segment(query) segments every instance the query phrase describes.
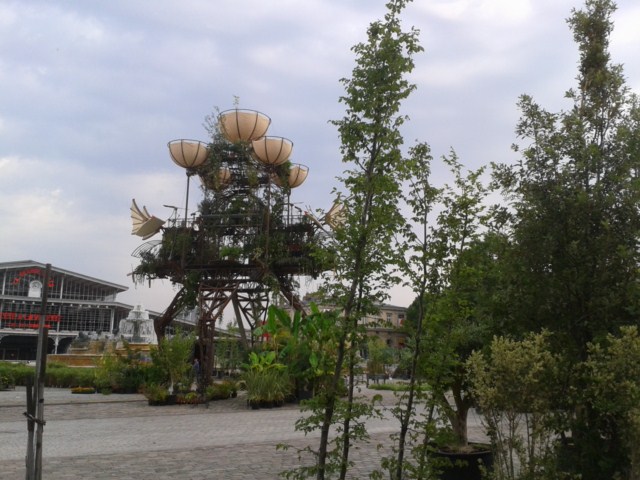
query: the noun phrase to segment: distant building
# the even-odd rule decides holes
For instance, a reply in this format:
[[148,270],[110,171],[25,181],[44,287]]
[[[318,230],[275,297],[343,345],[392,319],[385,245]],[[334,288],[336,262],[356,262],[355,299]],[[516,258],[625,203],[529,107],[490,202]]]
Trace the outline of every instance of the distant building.
[[407,308],[393,305],[384,304],[379,306],[379,311],[377,315],[365,317],[362,322],[366,327],[368,336],[375,336],[379,338],[389,347],[397,349],[405,348],[407,335],[402,327],[405,321]]
[[[117,301],[117,295],[127,290],[127,287],[52,266],[48,284],[48,295],[45,319],[45,325],[49,329],[48,344],[48,353],[66,353],[71,342],[82,333],[95,335],[103,333],[112,334],[116,333],[121,320],[126,318],[134,307]],[[32,360],[36,359],[38,328],[42,303],[42,294],[46,265],[32,260],[0,263],[0,360]],[[159,313],[149,312],[152,318],[158,317]]]
[[[396,349],[403,349],[406,345],[407,334],[403,327],[406,317],[407,308],[403,307],[386,304],[377,305],[378,310],[377,314],[364,317],[360,320],[360,324],[366,326],[367,335],[371,337],[374,336],[380,338],[388,347]],[[307,305],[312,302],[318,302],[314,293],[305,295],[303,302]],[[321,309],[325,306],[320,305]]]

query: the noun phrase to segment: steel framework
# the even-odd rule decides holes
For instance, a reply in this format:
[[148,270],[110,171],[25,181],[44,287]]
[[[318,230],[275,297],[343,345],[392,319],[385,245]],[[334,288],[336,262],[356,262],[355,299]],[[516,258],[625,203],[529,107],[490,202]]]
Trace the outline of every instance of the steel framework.
[[[240,125],[238,117],[248,111],[234,110],[222,113],[204,162],[196,166],[185,158],[174,159],[178,164],[187,163],[187,178],[197,175],[201,180],[204,197],[192,219],[176,216],[161,227],[162,240],[151,240],[134,251],[141,264],[132,272],[136,280],[166,278],[182,286],[165,312],[155,323],[158,339],[163,337],[165,329],[184,306],[197,306],[199,310],[198,330],[204,378],[209,379],[213,365],[213,343],[216,325],[229,305],[234,309],[242,343],[248,348],[254,339],[245,326],[252,332],[264,318],[271,294],[279,294],[293,309],[302,310],[302,304],[294,292],[295,277],[303,275],[316,276],[327,267],[317,260],[325,236],[318,223],[294,207],[289,200],[291,189],[300,185],[306,178],[308,168],[287,161],[293,145],[288,140],[261,136],[258,140],[239,131],[229,136],[224,125]],[[200,142],[193,150],[201,154]],[[180,155],[188,150],[181,143]],[[170,142],[170,148],[178,142]]]

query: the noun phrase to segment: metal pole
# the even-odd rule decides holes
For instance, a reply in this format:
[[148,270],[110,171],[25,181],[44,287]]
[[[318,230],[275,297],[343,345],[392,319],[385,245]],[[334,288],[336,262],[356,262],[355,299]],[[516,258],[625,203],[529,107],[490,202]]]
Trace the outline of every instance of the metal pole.
[[35,408],[33,387],[34,379],[29,376],[26,380],[27,412],[26,410],[25,415],[27,418],[28,436],[26,460],[26,480],[33,480],[34,476],[34,446],[35,424]]
[[188,169],[186,174],[187,176],[186,201],[185,202],[185,215],[184,226],[186,229],[187,225],[187,219],[188,221],[187,215],[188,211],[189,193],[190,177]]
[[36,411],[35,459],[34,480],[41,480],[42,476],[42,456],[43,430],[45,423],[44,418],[44,380],[46,368],[46,361],[48,341],[48,328],[41,327],[39,338],[39,349],[42,349],[42,353],[40,367],[36,361],[36,368],[39,372],[37,386]]
[[49,280],[51,269],[51,264],[47,264],[44,276],[44,286],[42,293],[41,312],[39,322],[39,330],[36,363],[36,393],[35,397],[36,401],[36,418],[35,453],[34,480],[41,480],[42,476],[42,448],[43,428],[45,424],[44,417],[44,378],[46,370],[46,362],[48,342],[48,329],[45,327],[46,311],[48,296]]

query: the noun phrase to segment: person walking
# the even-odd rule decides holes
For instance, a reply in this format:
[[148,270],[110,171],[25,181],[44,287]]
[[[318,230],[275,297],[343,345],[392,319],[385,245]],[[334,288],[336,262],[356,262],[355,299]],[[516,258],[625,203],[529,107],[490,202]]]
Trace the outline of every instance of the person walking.
[[193,372],[195,381],[198,386],[200,383],[200,364],[198,358],[196,357],[193,362]]

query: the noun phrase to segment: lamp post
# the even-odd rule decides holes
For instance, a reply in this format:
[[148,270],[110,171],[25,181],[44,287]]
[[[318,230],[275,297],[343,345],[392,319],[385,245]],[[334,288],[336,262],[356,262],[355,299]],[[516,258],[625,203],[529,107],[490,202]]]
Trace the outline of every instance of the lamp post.
[[184,225],[186,228],[187,222],[189,194],[190,177],[196,173],[195,169],[203,164],[206,160],[208,155],[208,151],[205,143],[194,140],[187,140],[181,139],[179,140],[174,140],[168,143],[169,152],[172,159],[176,164],[185,169],[187,177],[186,199],[185,206],[185,216]]

